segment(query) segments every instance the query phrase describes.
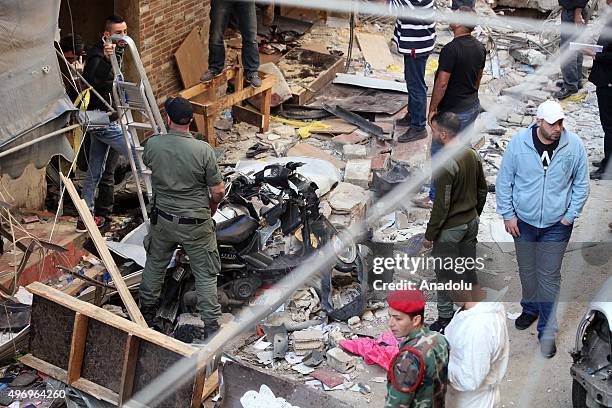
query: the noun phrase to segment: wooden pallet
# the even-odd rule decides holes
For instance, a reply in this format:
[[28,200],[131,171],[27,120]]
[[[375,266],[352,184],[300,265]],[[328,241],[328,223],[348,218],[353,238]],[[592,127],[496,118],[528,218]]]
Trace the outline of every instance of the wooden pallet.
[[[26,287],[33,295],[31,322],[30,353],[21,358],[21,362],[31,367],[104,401],[117,405],[123,404],[176,362],[197,352],[196,348],[125,319],[38,282],[34,282]],[[210,394],[217,386],[216,375],[205,381],[203,365],[199,364],[186,384],[166,397],[158,406],[177,408],[195,408],[200,406],[204,394]]]
[[[223,110],[241,104],[248,99],[261,94],[263,99],[256,123],[262,133],[268,131],[272,89],[276,80],[274,76],[259,72],[263,85],[257,88],[251,86],[243,87],[244,77],[243,68],[240,63],[240,55],[238,55],[236,66],[227,69],[220,75],[209,82],[198,84],[180,92],[181,96],[190,101],[194,109],[196,125],[199,131],[203,132],[208,143],[212,146],[216,145],[214,122],[218,114]],[[218,97],[216,92],[219,87],[233,79],[235,91],[231,94]]]

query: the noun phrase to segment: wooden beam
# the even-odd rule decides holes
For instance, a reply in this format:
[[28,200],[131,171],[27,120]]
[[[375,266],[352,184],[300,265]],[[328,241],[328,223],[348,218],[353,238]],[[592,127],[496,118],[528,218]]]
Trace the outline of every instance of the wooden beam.
[[122,405],[129,400],[132,395],[137,358],[139,353],[140,339],[132,334],[128,334],[125,350],[122,370],[121,383],[119,395],[119,404]]
[[219,386],[219,375],[218,370],[215,370],[210,376],[206,378],[204,385],[202,396],[202,401],[205,401]]
[[54,288],[45,285],[39,282],[34,282],[27,286],[27,290],[34,295],[44,298],[93,319],[116,328],[122,331],[135,336],[181,355],[186,356],[191,356],[197,349],[184,343],[158,332],[152,329],[143,327],[131,321],[118,316],[106,310],[68,295]]
[[189,88],[179,92],[179,95],[188,100],[207,91],[212,87],[217,87],[230,80],[236,77],[236,73],[237,69],[231,68],[225,70],[223,74],[215,78],[211,81],[206,83],[199,83]]
[[68,366],[68,379],[67,383],[70,384],[77,380],[81,377],[81,370],[83,362],[89,318],[87,316],[77,312],[75,316],[72,335],[70,352]]
[[67,383],[68,381],[68,375],[67,371],[38,358],[30,354],[27,354],[19,359],[20,362],[27,366],[44,373],[62,382]]
[[147,328],[147,324],[139,309],[129,291],[117,266],[114,261],[108,248],[96,225],[92,215],[84,201],[79,196],[71,180],[60,173],[60,176],[82,220],[83,220],[103,262],[110,274],[131,319],[138,324]]
[[88,394],[93,396],[98,399],[108,402],[115,405],[119,405],[119,395],[115,392],[83,378],[80,378],[71,385],[76,388]]
[[[83,289],[92,284],[88,282],[75,277],[73,281],[61,290],[63,292],[71,296],[75,296]],[[99,276],[103,274],[106,269],[103,265],[96,265],[89,269],[85,271],[84,275],[89,278],[95,279]]]

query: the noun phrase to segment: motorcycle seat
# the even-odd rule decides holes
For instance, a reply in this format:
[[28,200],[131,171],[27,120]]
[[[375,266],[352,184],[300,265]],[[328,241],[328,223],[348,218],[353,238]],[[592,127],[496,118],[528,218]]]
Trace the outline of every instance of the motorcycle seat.
[[237,244],[244,241],[257,229],[259,225],[258,221],[249,215],[243,214],[239,216],[217,224],[216,236],[218,243],[231,244]]

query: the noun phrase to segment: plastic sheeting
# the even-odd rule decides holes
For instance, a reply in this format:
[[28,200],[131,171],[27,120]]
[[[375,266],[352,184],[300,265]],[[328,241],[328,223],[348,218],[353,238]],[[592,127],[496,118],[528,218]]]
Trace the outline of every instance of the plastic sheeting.
[[377,364],[388,371],[391,364],[394,358],[399,352],[399,343],[396,337],[391,332],[381,333],[378,339],[366,338],[362,338],[351,340],[344,340],[340,342],[340,346],[344,349],[352,353],[363,357],[365,362],[370,365]]
[[[0,42],[0,152],[30,141],[62,128],[67,122],[67,112],[74,109],[66,93],[61,78],[58,60],[53,43],[58,27],[60,0],[8,0],[2,2],[0,9],[0,31],[2,38]],[[70,156],[65,136],[61,134],[46,141],[15,153],[2,159],[0,167],[0,172],[16,177],[20,174],[28,163],[33,162],[40,168],[46,164],[51,156],[58,154]]]

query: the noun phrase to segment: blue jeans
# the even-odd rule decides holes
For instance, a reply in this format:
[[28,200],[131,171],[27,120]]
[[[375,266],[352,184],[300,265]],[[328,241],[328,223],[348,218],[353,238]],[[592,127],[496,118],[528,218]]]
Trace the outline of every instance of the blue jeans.
[[[82,190],[82,198],[93,213],[95,201],[94,201],[95,191],[102,177],[110,147],[123,156],[129,159],[129,151],[125,141],[121,126],[116,122],[112,122],[109,126],[103,129],[97,129],[89,131],[90,139],[91,137],[88,164],[88,169]],[[139,161],[136,161],[137,166]]]
[[[460,123],[460,131],[462,131],[470,125],[474,123],[480,112],[481,107],[479,101],[471,107],[466,110],[462,112],[456,113]],[[439,151],[440,151],[443,145],[436,141],[432,140],[431,149],[431,158]],[[429,197],[432,202],[435,198],[435,186],[433,177],[430,184]]]
[[566,226],[559,222],[547,228],[537,228],[519,219],[518,224],[520,234],[519,238],[514,238],[522,290],[522,298],[521,303],[524,313],[539,317],[537,327],[539,339],[546,338],[554,338],[558,328],[556,317],[556,305],[560,289],[561,275],[561,267],[565,251],[573,229],[573,225]]
[[425,70],[427,61],[429,54],[417,55],[414,58],[410,55],[404,55],[404,73],[409,97],[408,102],[408,112],[410,113],[411,121],[410,127],[417,129],[424,129],[426,124],[427,87],[425,83]]
[[257,72],[259,67],[259,56],[257,40],[257,30],[256,7],[254,1],[212,0],[210,14],[209,59],[209,69],[215,72],[222,72],[225,62],[225,55],[224,34],[233,11],[238,21],[238,27],[242,37],[242,63],[246,73]]
[[[567,59],[564,60],[561,65],[561,69],[564,85],[566,87],[577,91],[582,76],[583,54],[579,51],[571,51]],[[560,45],[562,50],[569,46],[569,42],[574,41],[575,35],[561,27],[561,38]],[[574,10],[570,10],[562,9],[561,18],[562,23],[566,23],[573,24],[575,19]]]

